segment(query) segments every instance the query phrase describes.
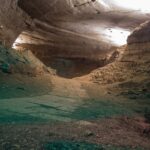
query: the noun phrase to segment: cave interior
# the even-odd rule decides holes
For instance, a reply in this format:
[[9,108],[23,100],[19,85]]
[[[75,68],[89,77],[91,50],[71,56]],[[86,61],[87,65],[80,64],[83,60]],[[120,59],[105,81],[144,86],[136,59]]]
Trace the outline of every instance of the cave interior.
[[3,150],[150,150],[150,45],[150,4],[149,0],[137,0],[132,2],[131,0],[40,0],[0,0],[0,104],[0,149]]

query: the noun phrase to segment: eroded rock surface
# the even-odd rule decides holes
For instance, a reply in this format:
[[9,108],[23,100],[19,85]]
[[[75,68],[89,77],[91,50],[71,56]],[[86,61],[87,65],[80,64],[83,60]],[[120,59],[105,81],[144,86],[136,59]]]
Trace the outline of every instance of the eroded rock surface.
[[[94,69],[101,67],[116,60],[119,57],[117,61],[122,67],[120,68],[127,68],[123,66],[133,66],[132,71],[133,72],[134,65],[131,65],[131,62],[141,61],[148,62],[148,55],[149,44],[137,45],[131,45],[121,51],[115,51],[117,45],[109,39],[118,38],[112,36],[113,32],[117,30],[117,36],[120,37],[123,33],[121,29],[130,32],[139,24],[149,19],[149,14],[144,14],[137,11],[128,11],[114,6],[110,7],[107,3],[103,3],[103,1],[89,0],[53,0],[42,0],[44,1],[37,0],[33,1],[21,0],[0,0],[3,5],[0,6],[0,40],[3,45],[11,47],[13,43],[14,48],[23,51],[31,50],[33,54],[45,64],[57,70],[59,75],[68,70],[62,70],[62,68],[73,68],[73,71],[69,70],[74,74],[83,75],[78,71],[82,69],[85,73],[89,73]],[[137,42],[146,42],[149,40],[148,36],[149,30],[148,26],[149,22],[147,22],[138,29],[135,30],[128,39],[128,45]],[[84,70],[84,65],[80,68],[82,60],[86,67],[87,66],[91,69],[87,71]],[[115,76],[116,79],[118,77],[118,73]],[[108,75],[110,70],[108,68]],[[119,29],[119,36],[118,33],[118,27]],[[112,64],[116,67],[116,65]]]
[[[132,34],[128,37],[128,44],[139,43],[143,43],[150,42],[150,21],[146,21],[146,22],[142,24],[134,30]],[[144,46],[147,47],[147,46],[148,45]]]
[[133,32],[129,37],[128,40],[128,44],[125,46],[118,49],[119,53],[118,59],[114,62],[102,68],[100,68],[92,73],[92,77],[95,81],[100,83],[103,84],[108,84],[125,82],[129,82],[131,81],[135,83],[138,83],[138,87],[142,86],[144,87],[147,83],[149,81],[150,73],[150,46],[149,31],[150,29],[149,22],[145,22],[147,23],[142,24],[137,28]]
[[28,24],[33,24],[30,22],[32,22],[29,16],[23,11],[19,8],[17,4],[18,0],[0,0],[0,33],[0,42],[4,45],[10,47],[11,47],[13,43],[17,37],[22,31],[26,29]]
[[[48,0],[41,1],[39,0],[32,1],[20,0],[1,0],[0,2],[2,3],[0,11],[1,27],[0,32],[1,36],[0,37],[3,44],[10,46],[12,46],[12,44],[20,34],[25,32],[28,33],[28,37],[24,38],[18,42],[17,40],[16,43],[26,44],[26,48],[30,46],[30,49],[35,50],[38,44],[38,47],[46,46],[49,51],[54,50],[60,49],[60,51],[73,51],[73,56],[76,52],[79,56],[81,51],[86,54],[86,50],[91,52],[94,50],[93,55],[96,51],[95,57],[99,52],[99,57],[101,53],[107,53],[112,49],[110,48],[116,44],[109,40],[108,41],[109,35],[105,34],[109,28],[122,28],[129,31],[136,27],[139,24],[143,22],[150,17],[146,14],[142,14],[138,12],[121,10],[122,9],[108,7],[103,1],[89,0],[61,0],[63,1],[55,0],[54,1]],[[27,42],[26,39],[30,39]],[[33,40],[38,42],[32,42]]]

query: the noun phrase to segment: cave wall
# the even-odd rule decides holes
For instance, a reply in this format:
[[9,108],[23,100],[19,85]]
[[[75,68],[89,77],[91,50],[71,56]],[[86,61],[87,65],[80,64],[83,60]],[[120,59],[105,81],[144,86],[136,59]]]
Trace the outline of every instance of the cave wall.
[[[101,26],[105,28],[112,27],[112,26],[116,27],[117,25],[121,27],[126,26],[123,28],[130,28],[141,21],[147,19],[142,15],[136,19],[137,17],[134,12],[130,14],[126,13],[117,13],[112,11],[111,13],[107,12],[106,8],[99,2],[92,0],[53,0],[35,0],[31,1],[23,0],[0,0],[1,3],[0,8],[0,40],[3,45],[11,47],[16,38],[21,34],[23,41],[16,44],[24,49],[30,49],[39,58],[46,61],[50,59],[50,57],[75,58],[86,58],[99,60],[106,58],[108,54],[112,51],[113,44],[108,41],[104,41],[102,36],[101,38],[100,35],[104,34],[100,32],[96,33],[94,32],[95,28],[101,29]],[[130,44],[130,39],[134,39],[131,34],[128,40]],[[92,23],[88,26],[89,22]],[[76,24],[77,21],[80,24]],[[135,21],[132,20],[135,19]],[[133,24],[130,23],[133,22]],[[23,34],[26,33],[26,35]]]
[[39,32],[41,31],[35,32],[31,31],[29,34],[29,32],[25,32],[19,37],[27,40],[23,41],[25,43],[17,44],[17,49],[21,50],[30,50],[39,58],[44,62],[47,64],[49,60],[53,57],[62,58],[73,58],[71,59],[78,58],[82,58],[96,60],[102,59],[106,57],[106,55],[112,51],[111,46],[106,43],[100,41],[95,39],[77,34],[70,32],[66,31],[62,31],[58,29],[50,29],[46,31],[48,32]]
[[123,61],[134,61],[138,63],[138,62],[142,63],[146,63],[149,64],[150,62],[150,57],[149,59],[150,53],[150,21],[147,21],[143,23],[138,27],[136,28],[135,29],[128,38],[127,41],[128,42],[127,45],[126,49],[124,53]]
[[139,43],[143,43],[150,42],[150,21],[147,21],[143,23],[133,31],[133,33],[129,36],[127,42],[129,43],[127,44]]
[[[47,64],[49,60],[53,57],[64,58],[73,58],[98,59],[106,57],[106,53],[110,52],[111,45],[102,41],[94,35],[89,34],[88,36],[85,32],[82,33],[77,29],[81,27],[84,28],[84,24],[79,27],[72,23],[78,21],[79,22],[83,19],[79,17],[87,16],[91,14],[97,14],[97,10],[104,10],[103,6],[93,0],[61,0],[63,1],[57,0],[54,1],[50,0],[42,0],[44,1],[38,0],[31,1],[23,0],[18,0],[18,6],[28,14],[33,20],[35,26],[30,28],[24,33],[19,36],[24,40],[20,44],[16,44],[18,49],[28,49],[32,51],[42,61]],[[65,20],[66,25],[64,26],[67,28],[61,27],[61,23]],[[70,26],[74,28],[78,31],[76,31],[69,29]],[[75,20],[78,16],[80,19]],[[68,26],[67,23],[71,23]]]
[[[50,22],[50,21],[49,17],[54,20],[66,16],[68,17],[70,14],[71,18],[73,15],[86,14],[86,13],[91,14],[96,14],[99,9],[99,11],[103,11],[106,9],[95,0],[52,0],[35,0],[31,1],[23,0],[19,0],[18,4],[20,8],[21,8],[26,12],[33,18],[35,18],[41,20]],[[57,15],[57,18],[56,17]]]
[[93,81],[97,82],[101,84],[106,84],[119,83],[125,86],[127,86],[131,83],[139,83],[137,87],[133,84],[134,88],[138,88],[142,86],[146,88],[149,83],[150,79],[150,36],[149,32],[150,28],[150,24],[147,20],[143,25],[143,23],[138,27],[134,30],[128,38],[128,42],[127,45],[121,47],[116,50],[119,52],[118,58],[113,63],[109,64],[102,68],[96,69],[96,70],[92,72],[91,76]]
[[[103,64],[106,59],[108,55],[114,51],[114,46],[111,42],[104,40],[103,33],[99,30],[107,28],[119,27],[117,28],[132,29],[139,24],[144,21],[149,19],[149,14],[141,14],[137,12],[127,12],[125,13],[119,10],[114,10],[110,12],[105,9],[101,4],[96,1],[92,0],[42,0],[31,0],[33,1],[25,0],[0,0],[1,5],[0,6],[0,42],[7,47],[11,47],[14,42],[19,35],[23,37],[20,38],[20,43],[16,43],[19,49],[28,50],[26,51],[30,50],[47,65],[49,63],[59,59],[63,62],[69,62],[76,59],[79,63],[79,67],[82,60],[86,60],[86,65],[89,65],[89,63],[97,61]],[[130,67],[132,71],[137,69],[137,66],[145,71],[147,69],[143,69],[143,66],[147,67],[150,63],[149,54],[150,56],[150,22],[146,22],[135,29],[128,39],[128,43],[126,47],[123,51],[121,59],[119,60],[119,64],[106,68],[109,70],[104,72],[105,75],[107,71],[109,75],[105,77],[107,78],[111,77],[110,73],[117,68],[119,73],[113,76],[118,80],[118,76],[122,76],[122,70],[126,73]],[[93,32],[96,28],[97,32]],[[100,75],[99,80],[100,78],[103,80]],[[147,72],[149,73],[149,69]]]
[[17,37],[22,31],[26,29],[27,25],[31,23],[32,21],[28,15],[20,9],[17,5],[18,0],[0,0],[0,42],[4,45],[6,46],[11,47],[13,43]]

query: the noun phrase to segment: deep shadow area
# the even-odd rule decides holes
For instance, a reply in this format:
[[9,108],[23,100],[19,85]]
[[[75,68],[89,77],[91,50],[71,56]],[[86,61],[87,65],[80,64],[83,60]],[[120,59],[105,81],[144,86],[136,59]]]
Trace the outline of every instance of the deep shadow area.
[[45,64],[48,66],[49,66],[55,70],[56,70],[57,75],[62,77],[69,78],[79,77],[85,75],[89,74],[92,71],[96,69],[105,65],[106,61],[107,60],[96,61],[84,58],[64,58],[58,57],[54,57],[47,63]]
[[63,51],[57,47],[55,46],[50,47],[50,45],[39,44],[35,45],[31,44],[18,44],[18,49],[20,46],[20,50],[23,51],[30,50],[36,57],[38,59],[48,67],[49,67],[55,70],[56,74],[58,76],[70,79],[76,77],[80,77],[86,75],[87,75],[93,71],[94,70],[104,66],[109,63],[114,61],[116,59],[116,55],[115,51],[117,47],[111,47],[110,51],[114,52],[111,57],[109,61],[107,58],[106,52],[105,49],[102,53],[99,49],[92,49],[92,52],[88,50],[87,49],[80,52],[80,49],[75,51],[70,49],[70,51],[67,50],[69,49],[63,49]]

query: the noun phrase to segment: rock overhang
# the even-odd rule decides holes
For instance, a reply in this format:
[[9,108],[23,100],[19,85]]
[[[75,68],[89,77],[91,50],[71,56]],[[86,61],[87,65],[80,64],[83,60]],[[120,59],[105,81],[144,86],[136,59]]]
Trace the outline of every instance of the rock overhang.
[[[109,1],[87,0],[62,0],[64,1],[56,0],[55,1],[49,0],[42,0],[44,1],[37,0],[31,1],[21,0],[17,0],[12,2],[12,0],[7,0],[4,4],[4,10],[5,14],[1,14],[2,18],[8,17],[9,13],[5,8],[11,9],[13,6],[13,24],[14,28],[11,27],[9,22],[2,21],[2,26],[8,28],[8,31],[11,30],[11,33],[16,33],[13,37],[9,34],[1,40],[5,43],[10,46],[15,41],[17,41],[16,38],[18,36],[22,33],[28,33],[28,39],[26,44],[32,45],[37,43],[41,43],[47,45],[52,45],[58,48],[59,44],[61,47],[63,42],[65,47],[61,50],[69,48],[67,49],[69,50],[73,48],[67,47],[68,43],[75,45],[79,45],[73,50],[78,51],[82,49],[86,50],[88,46],[91,50],[96,48],[99,52],[106,50],[106,54],[113,46],[119,46],[126,43],[126,39],[129,34],[133,29],[144,21],[149,19],[149,14],[144,14],[140,12],[136,11],[129,11],[116,7],[115,3],[110,3]],[[118,36],[125,42],[116,44],[118,41],[119,43]],[[26,42],[26,39],[21,40]],[[53,47],[48,48],[51,50]],[[116,38],[116,41],[113,40]],[[83,40],[80,39],[83,38]]]

